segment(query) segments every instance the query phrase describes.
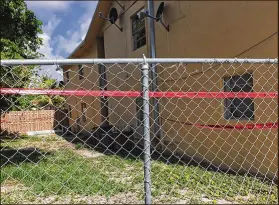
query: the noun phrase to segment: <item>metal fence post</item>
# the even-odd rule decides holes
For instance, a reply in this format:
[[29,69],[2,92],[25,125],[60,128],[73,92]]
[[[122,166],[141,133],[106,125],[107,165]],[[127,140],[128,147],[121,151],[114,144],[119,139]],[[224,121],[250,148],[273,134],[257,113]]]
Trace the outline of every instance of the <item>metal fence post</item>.
[[151,204],[151,160],[150,149],[151,145],[150,136],[150,123],[149,118],[150,120],[149,111],[149,67],[147,63],[146,62],[145,56],[143,56],[144,58],[144,63],[141,69],[142,75],[142,88],[143,108],[142,106],[143,112],[143,126],[144,146],[144,180],[145,200],[145,204]]

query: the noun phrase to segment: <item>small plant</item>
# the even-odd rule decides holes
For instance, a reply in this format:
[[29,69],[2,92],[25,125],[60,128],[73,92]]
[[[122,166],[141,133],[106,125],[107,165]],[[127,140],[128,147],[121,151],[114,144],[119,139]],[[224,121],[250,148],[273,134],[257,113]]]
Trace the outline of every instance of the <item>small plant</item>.
[[83,148],[83,144],[79,143],[78,142],[75,146],[75,150],[76,148],[78,150]]

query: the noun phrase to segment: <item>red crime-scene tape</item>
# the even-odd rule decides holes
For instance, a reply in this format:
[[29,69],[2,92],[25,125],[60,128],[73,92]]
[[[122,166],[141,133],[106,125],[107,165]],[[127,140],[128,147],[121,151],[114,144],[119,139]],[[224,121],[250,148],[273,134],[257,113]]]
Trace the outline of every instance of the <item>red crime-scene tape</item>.
[[[113,97],[140,97],[142,92],[136,91],[102,91],[96,90],[98,91],[88,90],[68,90],[46,89],[38,89],[16,88],[0,88],[0,94],[10,94],[33,95],[51,95],[74,96],[93,96],[98,97],[102,96]],[[278,98],[278,92],[151,92],[150,90],[149,95],[151,97],[179,98],[240,98]],[[265,123],[241,125],[208,125],[185,123],[179,123],[189,125],[201,128],[218,129],[265,129],[278,128],[278,122],[274,123]]]
[[273,123],[255,124],[239,125],[233,125],[235,126],[229,125],[201,125],[199,124],[193,125],[201,128],[205,128],[220,129],[236,129],[240,130],[245,129],[265,129],[278,128],[278,121],[277,123]]
[[278,122],[272,123],[264,123],[248,124],[244,125],[240,124],[234,125],[211,125],[195,124],[187,122],[183,122],[175,120],[164,118],[160,117],[164,120],[175,122],[181,124],[198,127],[200,128],[217,129],[236,129],[240,130],[247,129],[265,129],[278,128]]
[[[93,96],[98,97],[102,96],[113,97],[141,97],[141,92],[137,91],[102,91],[96,90],[98,91],[88,90],[66,90],[44,89],[37,89],[15,88],[0,88],[0,94],[9,94],[32,95],[51,95],[74,96]],[[151,92],[150,90],[149,95],[150,97],[181,98],[278,98],[278,92]]]

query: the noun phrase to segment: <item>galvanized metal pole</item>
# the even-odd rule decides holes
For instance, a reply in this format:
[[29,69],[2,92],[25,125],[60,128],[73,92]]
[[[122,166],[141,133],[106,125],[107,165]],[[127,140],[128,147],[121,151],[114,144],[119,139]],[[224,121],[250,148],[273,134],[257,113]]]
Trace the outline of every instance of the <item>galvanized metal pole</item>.
[[[152,104],[154,108],[153,116],[154,118],[155,123],[154,124],[154,133],[156,141],[156,146],[159,142],[160,138],[160,130],[159,107],[159,103],[158,98],[152,98]],[[148,18],[149,20],[149,45],[149,57],[152,58],[156,58],[155,39],[155,32],[154,19],[150,18]],[[156,64],[151,64],[151,91],[158,91],[158,87],[157,78],[158,77],[157,68],[155,65]],[[153,0],[148,0],[148,7],[149,15],[154,16],[154,4]]]
[[150,137],[150,131],[149,110],[149,68],[147,63],[145,62],[142,67],[142,93],[143,103],[142,107],[143,111],[143,125],[144,145],[144,180],[145,200],[145,204],[151,204],[151,159],[150,148],[151,144]]
[[[116,64],[116,63],[120,64],[135,63],[135,64],[142,63],[142,58],[123,58],[105,59],[101,59],[95,58],[97,59],[46,59],[48,60],[42,59],[38,59],[4,60],[0,60],[1,67],[2,66],[28,65],[71,65],[86,64],[90,65],[97,64]],[[278,64],[278,58],[272,59],[261,59],[227,58],[154,58],[146,58],[146,63],[152,64],[161,63],[159,64],[180,63],[208,63],[212,64],[216,63],[229,64],[257,63],[274,64]]]
[[[150,56],[148,57],[153,58],[157,57],[156,56],[155,43],[155,34],[154,19],[150,18],[148,18],[149,22],[148,20],[149,26],[149,44],[150,42],[149,50]],[[150,16],[154,16],[154,4],[153,0],[148,0],[148,11]]]

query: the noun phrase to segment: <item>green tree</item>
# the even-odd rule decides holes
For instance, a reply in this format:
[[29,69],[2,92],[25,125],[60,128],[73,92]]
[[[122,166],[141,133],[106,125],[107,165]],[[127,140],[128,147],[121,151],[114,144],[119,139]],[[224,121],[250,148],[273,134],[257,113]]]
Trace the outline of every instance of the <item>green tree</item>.
[[[35,14],[30,10],[27,7],[26,3],[22,0],[1,0],[0,7],[0,34],[1,38],[0,45],[1,55],[1,59],[31,59],[38,58],[44,56],[37,51],[42,44],[42,38],[39,37],[39,34],[42,34],[42,22],[36,18]],[[31,76],[35,74],[34,66],[16,66],[12,67],[8,66],[0,66],[0,87],[13,87],[22,88],[28,86],[30,83]],[[0,107],[11,108],[19,96],[12,95],[6,96],[0,99]]]
[[[65,102],[65,98],[57,95],[51,96],[53,95],[25,95],[18,97],[13,107],[13,110],[22,110],[39,109],[43,109],[47,106],[51,106],[57,108],[63,108]],[[31,88],[52,89],[63,89],[63,86],[55,81],[55,79],[51,79],[47,76],[46,75],[39,77],[40,76],[35,76],[29,86]]]
[[[39,109],[43,109],[47,106],[52,106],[56,108],[63,108],[65,102],[65,98],[57,95],[52,96],[50,95],[23,95],[25,96],[20,96],[15,102],[14,107],[13,105],[13,110],[22,110]],[[63,89],[63,86],[55,81],[55,79],[51,79],[47,76],[45,75],[40,77],[39,76],[35,76],[29,86],[31,88],[54,89]]]
[[30,10],[27,7],[26,3],[22,0],[1,0],[1,41],[0,45],[1,51],[1,59],[28,59],[37,58],[43,55],[37,52],[38,48],[42,45],[42,40],[38,35],[43,33],[42,28],[42,22],[36,18],[35,14]]

